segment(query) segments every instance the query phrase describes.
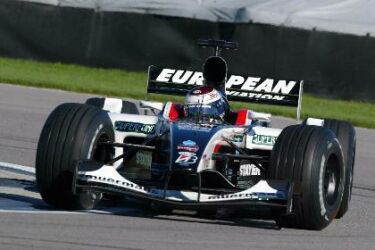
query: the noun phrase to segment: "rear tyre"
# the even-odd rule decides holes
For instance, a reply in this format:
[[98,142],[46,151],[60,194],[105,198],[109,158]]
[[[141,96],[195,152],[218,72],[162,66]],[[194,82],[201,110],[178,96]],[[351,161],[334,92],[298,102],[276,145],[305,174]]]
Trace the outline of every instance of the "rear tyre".
[[[139,114],[139,111],[136,104],[132,102],[128,101],[122,100],[122,106],[121,113],[128,114]],[[86,100],[86,104],[90,105],[103,109],[105,102],[105,98],[94,97]]]
[[98,145],[98,142],[105,141],[114,141],[114,134],[111,120],[106,112],[90,105],[82,104],[67,103],[59,106],[50,114],[42,130],[38,144],[36,160],[36,179],[39,190],[44,201],[57,208],[64,209],[91,209],[101,198],[101,194],[87,191],[74,194],[72,189],[73,181],[73,176],[77,162],[81,160],[89,159],[101,163],[103,163],[112,157],[113,149],[109,147]]
[[331,129],[336,135],[342,147],[343,154],[344,158],[345,170],[345,181],[343,197],[339,210],[335,218],[340,218],[344,216],[344,215],[348,210],[349,205],[351,198],[351,194],[353,182],[354,164],[355,160],[356,146],[356,135],[354,127],[348,122],[330,119],[324,119],[324,127]]
[[88,98],[85,103],[86,104],[91,105],[97,107],[101,109],[104,107],[105,99],[106,98],[93,97],[92,98]]
[[320,230],[326,227],[335,217],[339,209],[343,195],[345,175],[343,158],[343,154],[339,143],[334,134],[331,130],[321,127],[316,126],[294,125],[286,128],[282,131],[275,144],[271,154],[270,167],[268,173],[268,177],[272,179],[288,180],[294,183],[292,206],[292,214],[281,216],[276,219],[278,225],[284,227],[293,227]]

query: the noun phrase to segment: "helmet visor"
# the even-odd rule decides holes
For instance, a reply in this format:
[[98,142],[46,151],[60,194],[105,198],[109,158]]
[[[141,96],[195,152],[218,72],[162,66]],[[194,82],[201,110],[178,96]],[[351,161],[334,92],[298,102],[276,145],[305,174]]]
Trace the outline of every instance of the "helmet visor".
[[187,118],[200,118],[204,119],[206,118],[218,120],[222,120],[225,114],[225,107],[222,101],[221,100],[208,104],[189,104],[185,105],[185,113]]

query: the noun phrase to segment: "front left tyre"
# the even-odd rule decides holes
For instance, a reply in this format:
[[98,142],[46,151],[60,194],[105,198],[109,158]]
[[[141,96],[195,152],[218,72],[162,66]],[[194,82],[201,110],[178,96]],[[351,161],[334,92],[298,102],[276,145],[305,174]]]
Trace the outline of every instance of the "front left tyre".
[[100,142],[108,141],[113,143],[114,137],[113,126],[107,112],[90,105],[85,104],[67,103],[56,107],[49,116],[42,130],[38,143],[36,159],[36,177],[37,185],[43,200],[47,203],[57,208],[64,209],[91,209],[101,198],[101,194],[89,191],[73,193],[73,177],[77,163],[81,160],[91,160],[99,163],[103,163],[110,159],[113,153],[113,148],[101,145]]

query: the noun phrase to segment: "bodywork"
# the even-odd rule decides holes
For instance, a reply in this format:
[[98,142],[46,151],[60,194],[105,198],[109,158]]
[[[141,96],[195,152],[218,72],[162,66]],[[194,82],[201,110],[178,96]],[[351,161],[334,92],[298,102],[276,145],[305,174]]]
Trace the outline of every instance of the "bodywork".
[[[260,168],[267,168],[270,153],[277,137],[281,133],[280,129],[267,127],[270,123],[270,115],[256,112],[247,122],[248,125],[240,126],[225,124],[208,124],[183,121],[172,122],[160,115],[141,115],[123,114],[109,110],[119,110],[113,105],[105,105],[114,128],[115,142],[111,143],[114,149],[112,158],[119,160],[104,164],[89,162],[78,162],[74,189],[83,189],[94,190],[106,193],[122,195],[157,203],[174,208],[189,209],[216,209],[225,207],[254,209],[260,207],[271,208],[285,214],[290,210],[292,186],[288,181],[261,179],[252,185],[239,187],[233,179],[240,175],[248,176]],[[158,103],[147,102],[147,107],[158,106]],[[117,103],[112,99],[107,97],[106,102],[111,103]],[[263,119],[263,127],[258,124],[259,119]],[[219,161],[221,168],[217,169]],[[247,162],[241,165],[242,160]]]

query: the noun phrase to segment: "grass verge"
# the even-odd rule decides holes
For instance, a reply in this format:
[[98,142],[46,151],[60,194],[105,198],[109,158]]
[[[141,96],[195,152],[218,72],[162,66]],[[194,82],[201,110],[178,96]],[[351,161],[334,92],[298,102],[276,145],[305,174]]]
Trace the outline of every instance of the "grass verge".
[[[0,82],[30,86],[61,89],[71,91],[121,97],[128,97],[142,100],[145,96],[147,74],[144,72],[131,72],[123,70],[113,69],[103,69],[57,63],[48,63],[24,60],[4,58],[0,58]],[[335,100],[319,98],[308,94],[303,95],[302,117],[332,118],[350,121],[353,125],[371,128],[375,128],[375,104],[363,102]],[[258,111],[269,112],[275,115],[290,117],[295,117],[295,109],[293,108],[266,105],[233,103],[232,108],[247,107]],[[181,98],[162,95],[152,95],[151,99],[160,101],[173,100],[180,101]]]

